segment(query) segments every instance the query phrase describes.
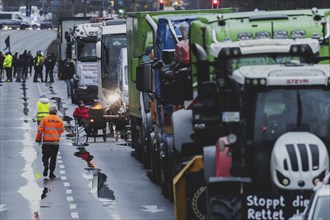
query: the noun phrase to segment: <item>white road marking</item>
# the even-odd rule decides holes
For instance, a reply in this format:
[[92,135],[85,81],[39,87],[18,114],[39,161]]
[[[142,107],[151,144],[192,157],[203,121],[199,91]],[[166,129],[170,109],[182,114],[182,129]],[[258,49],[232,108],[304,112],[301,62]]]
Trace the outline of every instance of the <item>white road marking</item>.
[[163,209],[159,209],[158,210],[157,205],[147,205],[143,206],[145,208],[141,210],[143,211],[150,212],[152,213],[155,213],[160,212],[165,210]]
[[63,164],[63,161],[61,160],[56,161],[60,164]]
[[57,155],[57,159],[61,159],[63,158],[59,155]]
[[61,176],[62,181],[63,180],[67,180],[67,177],[65,176]]
[[71,184],[67,182],[63,182],[63,183],[65,187],[69,187],[70,185]]
[[77,212],[72,212],[71,215],[72,218],[77,219],[79,218],[79,216]]
[[70,197],[66,197],[67,201],[72,202],[70,201],[74,201],[73,197],[69,196]]
[[65,174],[66,173],[65,170],[60,170],[60,172],[59,170],[60,174]]
[[70,204],[70,209],[76,209],[77,207],[77,205],[75,204]]
[[7,204],[0,204],[0,212],[2,212],[6,210],[7,210],[6,205]]
[[71,189],[67,189],[66,192],[66,194],[71,194],[72,192],[72,190]]
[[61,164],[59,165],[60,169],[65,169],[65,166]]

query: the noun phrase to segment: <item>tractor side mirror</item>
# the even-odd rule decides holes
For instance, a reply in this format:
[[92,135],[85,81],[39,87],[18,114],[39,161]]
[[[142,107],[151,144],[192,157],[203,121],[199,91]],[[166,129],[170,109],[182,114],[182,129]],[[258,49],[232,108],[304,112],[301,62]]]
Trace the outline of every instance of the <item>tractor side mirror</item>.
[[136,85],[137,90],[144,92],[152,92],[152,63],[150,62],[140,64],[137,68]]

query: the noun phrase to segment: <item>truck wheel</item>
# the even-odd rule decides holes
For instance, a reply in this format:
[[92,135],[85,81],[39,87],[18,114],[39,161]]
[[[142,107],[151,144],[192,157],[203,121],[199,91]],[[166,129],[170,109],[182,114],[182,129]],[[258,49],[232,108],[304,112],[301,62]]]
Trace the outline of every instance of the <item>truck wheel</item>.
[[237,196],[228,196],[220,195],[222,196],[217,195],[219,196],[210,196],[208,204],[208,219],[213,220],[217,219],[224,220],[240,220],[242,216],[241,213],[242,208],[241,199]]

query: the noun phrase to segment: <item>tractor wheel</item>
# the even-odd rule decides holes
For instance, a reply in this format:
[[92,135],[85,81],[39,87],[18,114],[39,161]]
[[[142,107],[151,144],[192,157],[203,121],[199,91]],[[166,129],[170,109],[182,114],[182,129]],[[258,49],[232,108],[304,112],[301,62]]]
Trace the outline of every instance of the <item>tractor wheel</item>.
[[238,220],[242,219],[242,212],[241,214],[242,207],[241,198],[237,196],[226,196],[222,195],[220,196],[209,196],[208,207],[208,219],[213,220]]

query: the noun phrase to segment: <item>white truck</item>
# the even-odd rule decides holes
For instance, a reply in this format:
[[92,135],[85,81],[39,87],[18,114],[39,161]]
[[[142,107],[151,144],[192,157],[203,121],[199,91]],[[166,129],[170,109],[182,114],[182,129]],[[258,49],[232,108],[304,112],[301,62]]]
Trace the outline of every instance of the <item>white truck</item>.
[[72,103],[78,103],[78,101],[90,102],[97,99],[99,79],[98,76],[97,64],[96,51],[97,33],[101,23],[83,23],[85,24],[80,24],[75,27],[73,35],[71,38],[72,52],[72,58],[74,62],[75,66],[75,73],[73,78],[72,87],[71,97]]
[[117,19],[111,20],[103,21],[98,32],[98,40],[96,48],[98,61],[99,80],[98,93],[98,99],[102,104],[106,114],[109,118],[110,130],[112,131],[114,125],[117,127],[117,131],[124,129],[127,122],[125,115],[128,109],[128,91],[127,68],[127,51],[126,22],[125,20]]
[[72,51],[71,53],[72,48],[70,43],[71,37],[70,37],[73,33],[73,28],[79,24],[80,24],[88,22],[91,19],[88,17],[62,17],[58,19],[57,33],[58,53],[58,78],[61,79],[63,74],[62,71],[63,66],[65,58],[68,57],[72,58],[71,57]]

